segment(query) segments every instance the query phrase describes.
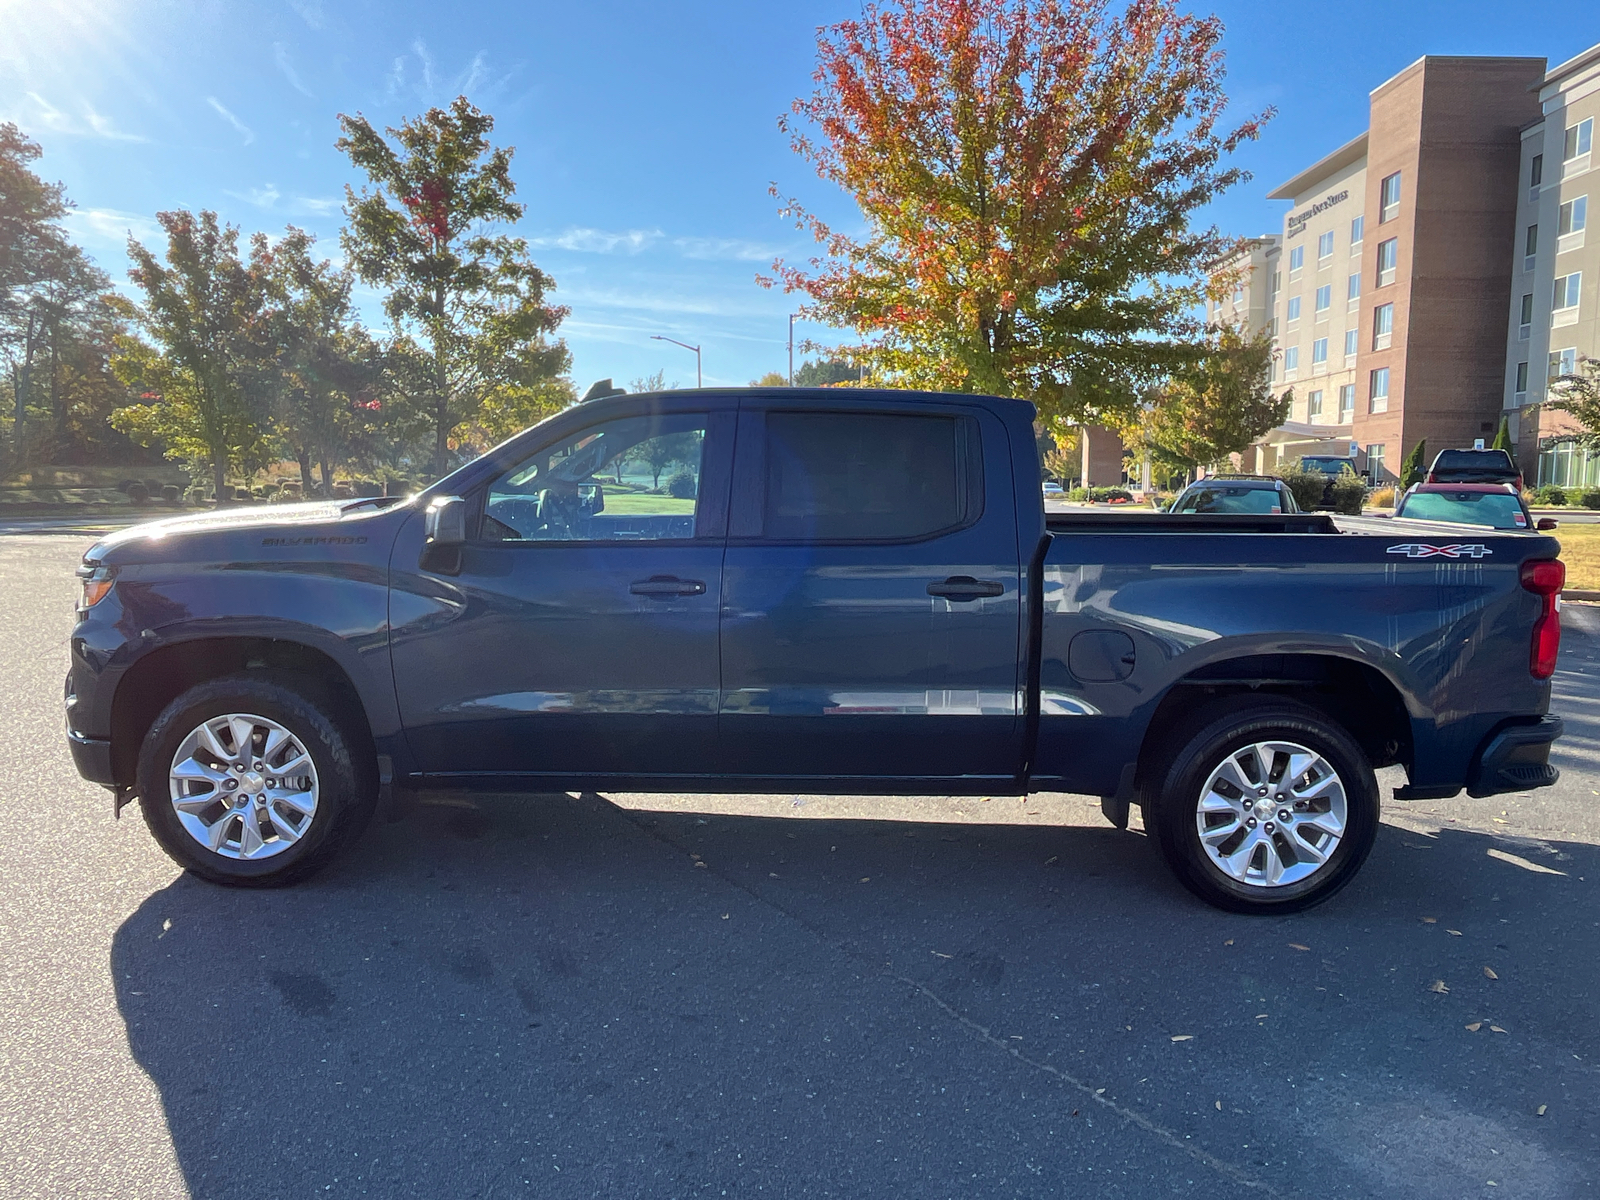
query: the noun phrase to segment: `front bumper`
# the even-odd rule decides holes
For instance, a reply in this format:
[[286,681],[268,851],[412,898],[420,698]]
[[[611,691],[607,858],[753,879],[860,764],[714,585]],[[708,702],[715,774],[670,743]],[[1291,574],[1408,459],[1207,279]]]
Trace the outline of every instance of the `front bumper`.
[[91,782],[110,788],[117,787],[112,768],[111,741],[103,739],[88,738],[68,726],[67,733],[69,745],[76,769],[83,778]]
[[1565,732],[1563,722],[1559,717],[1546,716],[1533,723],[1506,726],[1490,736],[1475,757],[1467,782],[1468,795],[1476,798],[1511,792],[1526,791],[1555,784],[1560,772],[1547,762],[1551,744]]

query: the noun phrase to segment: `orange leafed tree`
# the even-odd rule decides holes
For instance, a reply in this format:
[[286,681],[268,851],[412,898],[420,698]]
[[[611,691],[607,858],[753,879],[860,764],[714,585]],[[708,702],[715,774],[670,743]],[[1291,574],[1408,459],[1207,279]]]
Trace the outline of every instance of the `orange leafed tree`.
[[1225,160],[1241,141],[1255,137],[1268,112],[1225,131],[1220,22],[1181,13],[1170,0],[1136,0],[1120,11],[1107,0],[889,0],[865,6],[862,17],[819,30],[815,94],[796,101],[781,123],[795,150],[857,202],[867,229],[859,238],[837,231],[790,199],[784,210],[815,235],[821,251],[802,266],[778,260],[767,284],[806,294],[808,316],[862,334],[861,357],[880,379],[906,385],[1031,397],[1051,418],[1116,420],[1132,413],[1148,388],[1203,354],[1204,330],[1196,314],[1204,267],[1232,244],[1213,228],[1192,228],[1195,211],[1247,175]]

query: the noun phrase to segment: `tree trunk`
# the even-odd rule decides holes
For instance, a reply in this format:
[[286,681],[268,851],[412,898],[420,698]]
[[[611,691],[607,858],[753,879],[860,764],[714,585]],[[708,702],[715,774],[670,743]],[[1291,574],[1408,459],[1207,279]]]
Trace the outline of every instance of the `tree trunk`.
[[55,461],[64,439],[64,416],[60,401],[58,358],[59,319],[52,322],[50,344],[50,402],[52,418],[51,438],[46,457],[51,462]]
[[314,495],[315,487],[312,471],[311,455],[308,448],[301,446],[296,449],[296,456],[300,470],[303,498],[308,499]]
[[226,458],[222,456],[213,457],[212,468],[216,502],[219,507],[230,503],[232,499],[226,481]]
[[327,498],[332,498],[334,494],[333,489],[333,473],[327,457],[321,457],[319,462],[321,477],[322,497]]

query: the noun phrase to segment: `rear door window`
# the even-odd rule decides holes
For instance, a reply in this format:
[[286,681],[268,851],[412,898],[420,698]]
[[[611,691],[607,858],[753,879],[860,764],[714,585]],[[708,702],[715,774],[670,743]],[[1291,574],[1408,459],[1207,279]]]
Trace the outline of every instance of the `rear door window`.
[[978,519],[982,505],[981,462],[975,421],[957,415],[769,411],[765,414],[763,443],[765,472],[761,537],[781,541],[900,541],[918,539],[967,525]]

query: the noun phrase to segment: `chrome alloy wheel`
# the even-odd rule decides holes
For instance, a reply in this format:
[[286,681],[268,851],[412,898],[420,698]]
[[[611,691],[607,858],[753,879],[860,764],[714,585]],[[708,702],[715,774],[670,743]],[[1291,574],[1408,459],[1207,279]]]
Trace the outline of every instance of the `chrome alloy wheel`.
[[289,849],[305,834],[315,815],[319,791],[316,769],[303,744],[281,724],[257,715],[232,713],[211,718],[188,733],[174,754],[169,775],[171,801],[182,826],[197,843],[226,858],[252,860],[267,858]]
[[1212,862],[1236,882],[1256,888],[1284,887],[1308,879],[1327,863],[1346,831],[1347,795],[1339,775],[1321,754],[1294,742],[1268,741],[1237,748],[1211,771],[1199,798],[1195,819],[1199,837]]

